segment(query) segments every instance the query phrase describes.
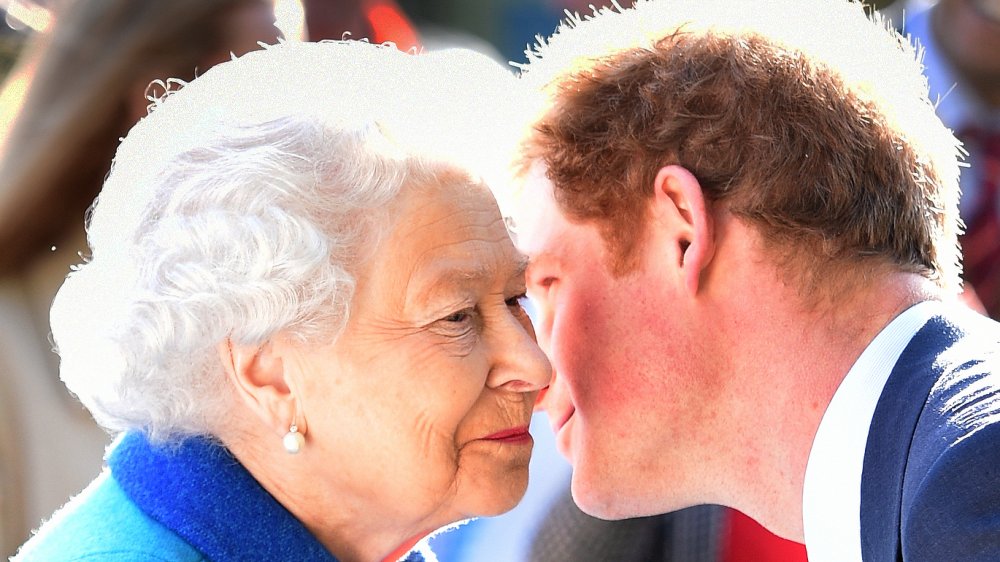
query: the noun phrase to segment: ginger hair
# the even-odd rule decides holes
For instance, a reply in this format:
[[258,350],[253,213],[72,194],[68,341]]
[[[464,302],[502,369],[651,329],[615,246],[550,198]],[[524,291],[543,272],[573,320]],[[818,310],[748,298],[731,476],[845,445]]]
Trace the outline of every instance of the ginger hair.
[[[759,32],[680,25],[646,44],[638,43],[599,55],[577,56],[567,66],[565,53],[576,35],[595,31],[563,28],[525,68],[524,77],[541,85],[549,104],[523,148],[522,169],[541,159],[555,187],[556,200],[569,219],[598,225],[610,250],[612,271],[620,275],[632,270],[646,224],[645,213],[657,171],[665,165],[678,164],[695,174],[712,209],[720,206],[756,227],[766,246],[812,288],[850,262],[919,273],[949,288],[957,287],[957,173],[955,140],[936,118],[924,92],[904,93],[904,100],[884,99],[878,89],[892,84],[851,84],[858,72],[843,72],[822,57]],[[910,62],[897,72],[907,76],[919,70],[900,38],[880,27],[877,34],[898,59]],[[622,26],[637,23],[627,10],[599,12],[592,20],[574,22],[579,28],[605,26],[613,43],[615,29],[599,20],[620,18]],[[862,16],[853,25],[879,27]],[[655,10],[652,2],[641,2],[639,12]],[[826,2],[838,10],[850,6],[845,2]],[[665,6],[678,6],[682,13],[685,2],[660,3]],[[553,59],[564,66],[552,75]],[[827,37],[832,50],[843,46]]]

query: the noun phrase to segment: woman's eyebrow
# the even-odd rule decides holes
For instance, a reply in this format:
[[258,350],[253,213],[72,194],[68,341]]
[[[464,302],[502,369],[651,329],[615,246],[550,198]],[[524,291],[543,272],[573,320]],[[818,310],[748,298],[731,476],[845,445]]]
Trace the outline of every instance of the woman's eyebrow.
[[457,288],[467,287],[497,279],[503,274],[503,269],[508,269],[510,273],[502,279],[506,280],[524,277],[529,263],[527,256],[519,253],[511,260],[510,267],[500,267],[496,264],[483,262],[471,264],[468,260],[450,259],[435,264],[423,270],[412,284],[416,289],[413,294],[414,298],[421,299],[426,299],[446,290]]

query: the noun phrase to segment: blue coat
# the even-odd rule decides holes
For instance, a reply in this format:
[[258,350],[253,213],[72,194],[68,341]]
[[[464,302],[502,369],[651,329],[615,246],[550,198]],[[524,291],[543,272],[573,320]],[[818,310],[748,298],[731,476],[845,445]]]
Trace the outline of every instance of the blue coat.
[[[17,562],[65,562],[79,560],[98,562],[164,561],[169,562],[245,562],[254,560],[283,562],[337,562],[334,558],[300,522],[280,504],[222,447],[206,439],[192,437],[178,446],[164,448],[151,445],[141,433],[125,434],[108,457],[108,468],[82,493],[67,504],[28,541],[13,560]],[[419,562],[424,558],[413,552],[407,562]]]
[[861,503],[862,554],[865,562],[931,562],[950,561],[995,562],[1000,560],[1000,324],[982,317],[959,313],[931,319],[911,340],[892,371],[877,405],[867,441],[862,478]]

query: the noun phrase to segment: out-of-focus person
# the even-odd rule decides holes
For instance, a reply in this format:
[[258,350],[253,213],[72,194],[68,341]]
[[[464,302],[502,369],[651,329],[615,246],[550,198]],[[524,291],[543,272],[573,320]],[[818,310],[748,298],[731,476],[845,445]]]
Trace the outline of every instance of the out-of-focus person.
[[9,555],[36,524],[98,473],[108,437],[58,384],[57,361],[49,342],[47,317],[52,298],[69,269],[85,251],[83,218],[109,169],[118,140],[147,111],[150,82],[172,76],[189,80],[232,55],[258,48],[258,42],[274,43],[278,37],[271,0],[73,0],[48,4],[55,12],[33,11],[50,16],[50,26],[32,36],[0,94],[0,326],[0,433],[9,437],[3,452],[0,503],[0,554]]
[[167,3],[150,0],[70,0],[54,17],[53,30],[36,36],[5,85],[0,160],[0,241],[5,249],[0,258],[0,272],[10,272],[45,254],[71,230],[79,230],[81,217],[96,195],[107,172],[119,140],[137,120],[146,114],[153,81],[170,77],[189,81],[215,64],[259,47],[258,42],[275,43],[278,37],[271,0],[183,0]]
[[532,440],[527,428],[537,393],[548,384],[550,369],[523,310],[525,258],[516,251],[489,187],[503,178],[515,113],[501,110],[518,85],[511,73],[479,54],[458,50],[416,56],[364,42],[285,43],[217,66],[163,99],[125,138],[91,215],[87,236],[92,256],[66,279],[52,306],[52,327],[63,379],[103,426],[118,435],[108,455],[108,469],[43,527],[14,560],[116,560],[124,554],[176,560],[420,560],[432,556],[416,544],[433,530],[470,517],[499,514],[513,507],[525,491]]
[[924,50],[925,73],[938,116],[961,139],[968,154],[968,167],[963,168],[960,179],[962,190],[960,210],[967,229],[960,241],[964,257],[964,279],[982,305],[983,310],[995,319],[1000,319],[1000,162],[1000,0],[941,0],[937,2],[912,2],[903,29],[918,41]]

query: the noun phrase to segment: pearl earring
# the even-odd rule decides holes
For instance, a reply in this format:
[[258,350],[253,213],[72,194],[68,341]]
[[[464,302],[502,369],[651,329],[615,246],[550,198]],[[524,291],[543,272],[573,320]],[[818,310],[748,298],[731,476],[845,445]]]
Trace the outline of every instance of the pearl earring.
[[288,454],[298,454],[304,445],[305,441],[303,434],[299,433],[298,430],[297,425],[293,422],[290,427],[288,433],[285,434],[282,441],[284,448]]

